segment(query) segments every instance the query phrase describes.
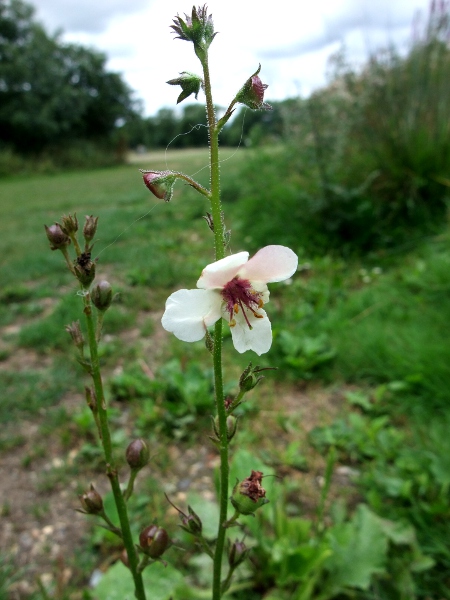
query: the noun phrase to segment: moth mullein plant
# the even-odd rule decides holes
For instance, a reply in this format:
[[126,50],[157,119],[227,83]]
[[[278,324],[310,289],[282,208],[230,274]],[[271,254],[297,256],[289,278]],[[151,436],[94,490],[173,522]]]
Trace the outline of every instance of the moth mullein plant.
[[224,318],[230,326],[234,346],[239,353],[251,350],[260,355],[269,351],[272,341],[272,334],[270,321],[263,307],[269,302],[269,291],[266,283],[283,281],[291,277],[297,269],[298,259],[293,251],[284,246],[272,245],[259,250],[249,261],[249,252],[242,252],[228,256],[205,267],[197,283],[197,289],[176,291],[167,299],[165,312],[162,318],[162,326],[182,341],[193,342],[202,339],[205,335],[207,328],[215,324],[218,319]]
[[[279,245],[267,245],[250,258],[246,251],[229,254],[230,231],[226,229],[220,195],[219,156],[219,133],[233,113],[236,104],[242,104],[253,110],[266,110],[272,108],[264,100],[266,86],[259,77],[261,66],[243,84],[220,119],[216,119],[208,61],[208,50],[216,35],[212,18],[205,6],[193,7],[191,14],[175,18],[172,28],[178,39],[191,43],[202,67],[202,76],[181,70],[178,77],[167,82],[182,87],[177,103],[203,91],[205,95],[209,140],[210,188],[205,188],[189,175],[175,171],[143,170],[144,185],[159,199],[169,202],[173,196],[175,183],[179,179],[197,191],[210,203],[205,219],[214,237],[215,260],[203,269],[195,289],[181,289],[168,296],[162,320],[163,327],[184,342],[194,342],[205,338],[205,345],[212,355],[213,366],[214,398],[211,403],[212,427],[208,440],[213,442],[220,457],[217,534],[214,540],[203,538],[202,518],[188,505],[186,514],[169,501],[179,514],[185,531],[194,537],[196,543],[212,561],[212,600],[220,600],[230,587],[234,572],[250,552],[243,541],[228,542],[228,572],[223,576],[228,529],[269,502],[262,484],[263,473],[255,468],[247,478],[243,472],[234,489],[230,490],[229,448],[246,416],[233,414],[264,377],[260,373],[271,368],[248,364],[235,384],[236,396],[225,396],[222,360],[223,323],[230,328],[234,347],[240,353],[252,351],[259,355],[269,352],[272,342],[271,324],[265,309],[269,301],[268,284],[289,279],[296,272],[298,260],[292,249]],[[146,466],[150,458],[148,445],[140,438],[131,442],[125,453],[129,481],[120,481],[124,471],[117,459],[110,428],[108,399],[104,388],[98,344],[102,336],[104,317],[114,300],[113,288],[105,280],[95,284],[97,260],[92,255],[97,227],[97,217],[87,216],[81,233],[76,214],[63,217],[61,221],[45,229],[52,250],[61,252],[71,273],[78,281],[79,295],[83,304],[84,334],[78,320],[66,327],[77,350],[78,361],[92,381],[85,389],[86,401],[95,422],[103,450],[105,474],[109,480],[119,522],[112,521],[100,495],[93,486],[80,499],[83,512],[104,522],[102,526],[115,535],[124,548],[120,558],[132,575],[135,600],[146,600],[150,597],[142,575],[145,568],[155,562],[165,562],[161,557],[173,544],[164,528],[151,522],[142,530],[137,544],[127,505],[133,495],[136,476]],[[228,519],[229,506],[234,507],[234,515]]]

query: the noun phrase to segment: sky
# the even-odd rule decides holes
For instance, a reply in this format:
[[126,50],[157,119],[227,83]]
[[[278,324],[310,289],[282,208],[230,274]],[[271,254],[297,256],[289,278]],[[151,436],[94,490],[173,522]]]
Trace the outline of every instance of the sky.
[[[262,64],[260,78],[269,86],[264,99],[280,100],[297,96],[306,97],[314,90],[326,84],[329,57],[344,47],[351,64],[362,64],[369,54],[392,43],[401,50],[405,50],[412,39],[413,21],[425,22],[430,0],[272,0],[208,0],[208,12],[212,14],[215,28],[219,33],[211,44],[209,57],[214,103],[226,107],[244,83]],[[201,67],[190,43],[174,38],[170,25],[177,14],[191,13],[192,1],[182,0],[30,0],[36,9],[36,16],[51,34],[62,29],[62,39],[100,50],[108,56],[107,69],[122,73],[125,80],[143,102],[145,115],[154,115],[161,107],[174,107],[180,91],[178,87],[167,85],[166,81],[177,77],[179,72],[188,71],[201,75]]]

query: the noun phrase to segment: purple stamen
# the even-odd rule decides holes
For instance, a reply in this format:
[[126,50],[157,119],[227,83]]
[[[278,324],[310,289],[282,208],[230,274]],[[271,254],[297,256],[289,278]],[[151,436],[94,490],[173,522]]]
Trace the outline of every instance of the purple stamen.
[[230,316],[230,323],[233,319],[234,312],[238,312],[237,307],[240,307],[246,322],[249,328],[253,329],[250,323],[244,307],[248,308],[256,317],[263,316],[257,314],[256,310],[261,307],[261,303],[262,293],[254,290],[251,285],[250,281],[235,277],[225,285],[221,293],[226,305],[226,310]]

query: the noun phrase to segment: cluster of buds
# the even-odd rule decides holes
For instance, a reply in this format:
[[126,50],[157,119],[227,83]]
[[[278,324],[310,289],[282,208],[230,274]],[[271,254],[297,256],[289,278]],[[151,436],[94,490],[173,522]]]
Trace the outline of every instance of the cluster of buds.
[[214,27],[211,15],[207,15],[207,5],[192,8],[191,16],[186,15],[184,20],[178,14],[173,21],[175,23],[171,27],[177,35],[174,39],[179,39],[193,43],[195,52],[198,57],[202,62],[205,59],[207,51],[217,33],[214,33]]

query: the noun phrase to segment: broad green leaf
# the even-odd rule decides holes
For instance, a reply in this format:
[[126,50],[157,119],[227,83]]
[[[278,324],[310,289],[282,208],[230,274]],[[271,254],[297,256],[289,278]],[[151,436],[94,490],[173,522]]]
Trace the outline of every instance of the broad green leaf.
[[[117,562],[109,569],[93,592],[93,596],[94,600],[135,600],[133,581],[130,572],[121,562]],[[166,567],[161,563],[154,563],[145,570],[143,576],[145,586],[151,600],[169,600],[175,593],[177,588],[182,584],[183,578],[180,572],[170,565]]]
[[326,561],[325,565],[330,574],[330,582],[334,591],[343,590],[348,587],[354,587],[365,590],[369,588],[373,575],[384,573],[388,544],[388,539],[382,525],[380,518],[373,513],[364,505],[360,505],[351,521],[330,528],[327,535],[328,541],[333,552],[332,556]]

